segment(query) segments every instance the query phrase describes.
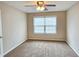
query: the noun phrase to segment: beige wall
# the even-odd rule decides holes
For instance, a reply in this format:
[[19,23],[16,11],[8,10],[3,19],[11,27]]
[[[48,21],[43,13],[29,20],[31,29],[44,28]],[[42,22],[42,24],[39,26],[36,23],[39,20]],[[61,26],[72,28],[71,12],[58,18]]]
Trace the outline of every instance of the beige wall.
[[79,3],[77,4],[68,10],[67,15],[67,41],[68,43],[77,53],[79,56]]
[[27,30],[26,25],[27,27],[26,20],[26,14],[12,7],[2,3],[0,3],[0,6],[2,15],[2,19],[3,31],[3,50],[4,54],[5,54],[16,47],[17,46],[26,40],[27,40],[26,36],[27,34]]
[[[56,40],[65,41],[65,36],[66,32],[65,34],[66,30],[66,27],[65,29],[66,25],[66,12],[64,11],[60,12],[53,12],[39,13],[32,13],[28,14],[28,21],[27,19],[28,23],[28,38],[31,39],[36,39],[39,40],[37,39],[44,40]],[[57,16],[57,34],[34,34],[33,31],[33,24],[32,26],[33,22],[33,17],[36,16],[41,16],[39,15],[44,16]]]

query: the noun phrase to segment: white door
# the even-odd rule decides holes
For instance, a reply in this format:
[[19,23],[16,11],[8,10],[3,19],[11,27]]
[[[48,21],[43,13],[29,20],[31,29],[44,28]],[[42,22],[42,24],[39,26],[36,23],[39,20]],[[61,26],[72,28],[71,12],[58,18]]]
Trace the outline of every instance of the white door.
[[0,12],[0,55],[1,57],[3,53],[3,49],[2,38],[2,26],[1,15],[1,9]]

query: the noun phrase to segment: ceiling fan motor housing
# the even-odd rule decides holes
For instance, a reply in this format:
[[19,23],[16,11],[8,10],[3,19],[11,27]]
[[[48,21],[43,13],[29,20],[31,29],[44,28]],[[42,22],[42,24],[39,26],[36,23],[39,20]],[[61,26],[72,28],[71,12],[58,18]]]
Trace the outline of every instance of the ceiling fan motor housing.
[[44,1],[37,1],[37,6],[41,6],[40,7],[44,6]]

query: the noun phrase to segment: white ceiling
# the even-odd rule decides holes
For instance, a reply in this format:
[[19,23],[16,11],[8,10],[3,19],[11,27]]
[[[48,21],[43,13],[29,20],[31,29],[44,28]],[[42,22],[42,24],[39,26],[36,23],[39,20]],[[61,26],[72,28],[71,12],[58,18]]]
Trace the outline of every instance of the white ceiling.
[[[6,1],[3,3],[5,3],[14,7],[18,9],[27,13],[38,12],[40,11],[37,11],[35,7],[25,7],[25,5],[35,5],[37,3],[33,1]],[[44,3],[49,4],[56,4],[56,7],[47,7],[48,9],[48,11],[42,11],[44,12],[57,11],[66,11],[67,10],[75,4],[78,2],[76,1],[47,1]]]

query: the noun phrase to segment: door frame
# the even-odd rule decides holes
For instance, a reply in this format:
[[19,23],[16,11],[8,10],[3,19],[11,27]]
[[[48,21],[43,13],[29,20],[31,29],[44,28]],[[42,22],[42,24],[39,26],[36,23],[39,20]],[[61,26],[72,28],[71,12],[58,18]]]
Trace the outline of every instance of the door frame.
[[[0,40],[1,42],[0,46],[1,44],[1,53],[0,57],[3,57],[3,36],[2,34]],[[1,16],[2,16],[1,13],[1,7],[0,10],[0,23],[1,21],[0,26],[1,27],[2,27],[2,17]],[[2,30],[2,28],[1,28],[1,32]]]

